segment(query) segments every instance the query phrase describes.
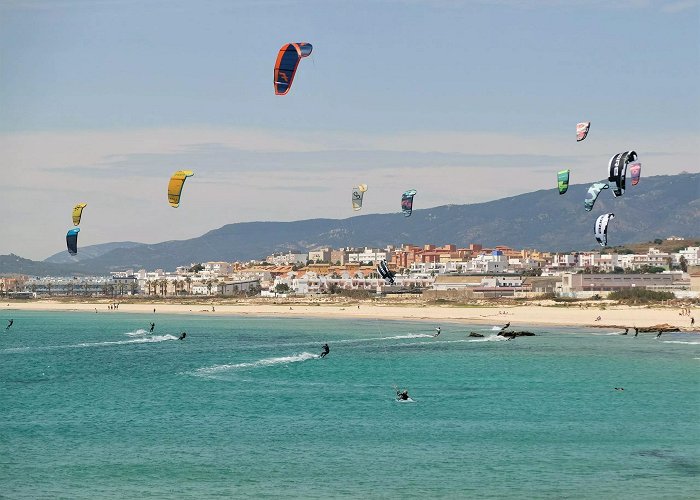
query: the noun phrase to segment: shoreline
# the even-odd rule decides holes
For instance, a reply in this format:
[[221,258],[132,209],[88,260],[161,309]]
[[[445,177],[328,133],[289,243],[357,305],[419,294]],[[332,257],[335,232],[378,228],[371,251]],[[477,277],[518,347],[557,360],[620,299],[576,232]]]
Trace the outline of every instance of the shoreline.
[[628,327],[648,328],[654,326],[673,327],[685,332],[697,331],[700,326],[690,327],[690,321],[695,311],[691,309],[691,316],[680,316],[678,307],[614,305],[608,304],[582,308],[578,305],[558,305],[535,303],[484,306],[430,305],[413,302],[400,305],[393,303],[381,305],[369,302],[333,303],[308,303],[282,302],[265,304],[249,301],[230,303],[171,303],[162,301],[144,302],[119,302],[119,309],[109,310],[110,301],[83,301],[75,302],[48,300],[30,302],[18,301],[2,302],[0,309],[4,311],[96,312],[100,314],[191,314],[221,316],[290,317],[400,320],[499,325],[510,322],[513,327],[536,326],[569,326],[618,329]]

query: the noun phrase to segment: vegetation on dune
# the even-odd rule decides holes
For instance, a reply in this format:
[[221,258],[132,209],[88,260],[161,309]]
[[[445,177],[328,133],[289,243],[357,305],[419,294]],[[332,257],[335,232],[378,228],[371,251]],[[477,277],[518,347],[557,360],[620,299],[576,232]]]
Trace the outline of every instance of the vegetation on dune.
[[675,298],[674,294],[671,292],[657,291],[640,288],[635,287],[611,292],[608,297],[609,298],[627,304],[643,304],[671,300]]

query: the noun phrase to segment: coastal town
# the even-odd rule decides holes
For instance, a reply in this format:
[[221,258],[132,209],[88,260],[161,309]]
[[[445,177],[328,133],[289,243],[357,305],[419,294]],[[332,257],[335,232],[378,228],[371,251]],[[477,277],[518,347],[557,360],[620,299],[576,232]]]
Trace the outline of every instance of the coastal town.
[[[62,277],[18,276],[0,277],[0,294],[9,298],[37,298],[55,296],[121,297],[125,296],[159,298],[186,296],[213,297],[267,297],[345,294],[363,297],[399,294],[423,294],[427,299],[529,298],[544,296],[578,298],[604,297],[612,291],[634,288],[670,292],[678,299],[700,298],[700,246],[688,245],[683,238],[670,236],[665,243],[673,242],[674,251],[663,251],[658,248],[664,241],[655,239],[644,253],[630,251],[554,253],[500,246],[487,248],[477,243],[461,248],[453,244],[372,248],[318,248],[308,252],[292,252],[272,254],[261,260],[246,262],[210,262],[194,263],[171,270],[126,269],[113,271],[105,276],[66,276]],[[390,284],[377,273],[377,265],[383,260],[395,275],[394,283]]]

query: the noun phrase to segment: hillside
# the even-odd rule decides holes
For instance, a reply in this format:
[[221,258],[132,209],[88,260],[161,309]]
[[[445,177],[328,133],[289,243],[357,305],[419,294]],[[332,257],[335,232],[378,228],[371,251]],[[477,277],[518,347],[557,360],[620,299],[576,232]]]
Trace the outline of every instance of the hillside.
[[[611,211],[616,215],[609,225],[609,245],[613,246],[665,238],[672,235],[696,239],[700,232],[700,173],[642,178],[638,186],[628,188],[624,196],[614,199],[609,190],[602,192],[593,211],[589,213],[582,208],[588,185],[572,185],[564,196],[560,196],[555,188],[528,193],[485,203],[466,205],[451,205],[415,210],[409,219],[399,213],[362,215],[340,220],[330,219],[315,219],[291,222],[258,222],[230,224],[193,239],[116,248],[93,258],[60,266],[63,274],[101,273],[124,268],[173,269],[177,266],[206,261],[242,261],[262,258],[270,253],[312,249],[316,247],[373,246],[434,243],[439,245],[449,243],[465,246],[471,243],[479,243],[485,246],[505,245],[515,248],[534,248],[551,251],[591,250],[600,248],[593,237],[593,225],[597,215]],[[17,272],[8,259],[0,262],[0,273]]]

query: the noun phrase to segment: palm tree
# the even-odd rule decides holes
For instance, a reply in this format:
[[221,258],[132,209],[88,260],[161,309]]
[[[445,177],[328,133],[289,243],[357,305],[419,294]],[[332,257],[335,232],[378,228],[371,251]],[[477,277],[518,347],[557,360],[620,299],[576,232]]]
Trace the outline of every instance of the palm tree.
[[46,285],[49,297],[50,296],[52,295],[51,292],[52,286],[51,282],[48,282]]
[[191,294],[191,287],[192,279],[189,275],[185,278],[185,282],[187,286],[188,292],[188,294]]

